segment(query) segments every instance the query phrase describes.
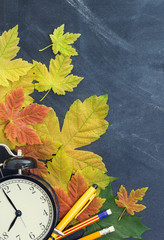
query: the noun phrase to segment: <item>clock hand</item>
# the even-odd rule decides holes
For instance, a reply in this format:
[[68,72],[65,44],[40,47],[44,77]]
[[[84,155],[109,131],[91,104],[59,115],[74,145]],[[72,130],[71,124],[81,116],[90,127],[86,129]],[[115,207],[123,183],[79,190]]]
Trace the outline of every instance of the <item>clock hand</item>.
[[22,218],[23,217],[20,217],[22,222],[26,229],[26,226]]
[[19,216],[15,216],[14,220],[12,222],[9,227],[8,232],[9,232],[11,228],[12,228],[16,221],[18,217]]
[[22,214],[23,213],[19,210],[18,209],[15,213],[16,215],[14,219],[10,225],[8,231],[9,233],[10,230],[14,225],[18,217],[20,217]]
[[3,190],[3,192],[10,203],[17,212],[17,210],[15,206],[9,197],[4,190],[5,189],[1,189]]
[[[16,211],[20,211],[18,210],[17,209],[9,197],[4,190],[5,189],[1,189],[3,190],[3,192],[10,203]],[[25,228],[26,226],[21,216],[22,223],[24,224]],[[14,218],[13,222],[15,220],[16,221]]]

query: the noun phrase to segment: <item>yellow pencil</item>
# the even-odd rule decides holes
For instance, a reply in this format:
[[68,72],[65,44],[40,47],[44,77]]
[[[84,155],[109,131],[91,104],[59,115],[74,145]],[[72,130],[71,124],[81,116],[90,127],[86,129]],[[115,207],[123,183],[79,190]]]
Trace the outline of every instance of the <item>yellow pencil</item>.
[[115,228],[112,226],[109,227],[104,229],[100,231],[98,231],[86,236],[79,239],[77,240],[93,240],[99,238],[103,235],[106,235],[107,234],[115,231]]
[[[72,221],[72,219],[76,218],[89,204],[94,198],[96,195],[95,193],[98,186],[95,184],[91,186],[81,197],[73,206],[70,210],[59,223],[55,228],[61,231]],[[49,240],[52,240],[52,237],[55,238],[57,237],[57,234],[53,233],[52,232],[51,238],[50,236]]]

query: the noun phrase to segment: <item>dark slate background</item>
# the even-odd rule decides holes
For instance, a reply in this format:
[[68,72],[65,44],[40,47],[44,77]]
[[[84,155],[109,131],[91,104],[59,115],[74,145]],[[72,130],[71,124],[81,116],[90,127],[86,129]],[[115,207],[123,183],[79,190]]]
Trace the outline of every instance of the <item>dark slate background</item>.
[[[163,222],[164,206],[163,200],[164,196],[164,186],[163,174],[164,164],[163,160],[164,148],[164,60],[164,0],[62,0],[4,0],[0,0],[0,34],[18,24],[21,49],[18,56],[32,62],[32,58],[48,65],[50,58],[54,57],[50,48],[43,52],[37,50],[50,44],[49,34],[57,27],[64,23],[65,31],[83,34],[75,45],[80,56],[73,57],[74,73],[85,78],[72,93],[68,93],[64,96],[56,96],[51,91],[43,103],[54,108],[62,124],[65,114],[72,102],[78,98],[82,100],[92,95],[109,94],[108,103],[111,109],[107,118],[110,124],[106,133],[97,141],[84,148],[102,156],[110,174],[120,179],[112,184],[114,193],[118,191],[119,186],[123,184],[129,190],[148,186],[149,189],[142,203],[148,208],[137,215],[143,217],[142,222],[153,230],[145,232],[142,236],[144,240],[164,240]],[[45,94],[34,94],[37,101]],[[1,159],[6,156],[2,150]]]

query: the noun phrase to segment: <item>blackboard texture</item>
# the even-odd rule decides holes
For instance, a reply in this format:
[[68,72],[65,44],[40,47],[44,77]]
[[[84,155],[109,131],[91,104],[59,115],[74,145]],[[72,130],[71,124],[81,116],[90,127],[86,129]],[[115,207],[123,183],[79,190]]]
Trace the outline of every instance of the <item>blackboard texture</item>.
[[[109,94],[108,102],[110,109],[107,119],[110,124],[106,133],[97,141],[85,148],[102,156],[111,176],[120,178],[112,184],[114,193],[118,191],[119,186],[123,184],[129,190],[148,186],[149,188],[143,202],[148,208],[136,216],[143,216],[142,222],[153,230],[145,232],[142,236],[144,240],[164,240],[163,218],[164,212],[164,180],[163,176],[164,170],[164,68],[164,0],[41,0],[0,0],[0,34],[18,24],[19,26],[20,48],[19,56],[30,62],[34,59],[48,65],[50,59],[54,56],[50,48],[41,53],[37,50],[51,44],[49,36],[56,27],[65,24],[65,30],[69,32],[78,33],[82,35],[75,45],[80,56],[73,58],[74,73],[85,78],[74,91],[63,96],[54,95],[51,91],[42,104],[54,107],[62,125],[65,114],[72,102],[78,98],[82,101],[92,95]],[[35,93],[37,101],[44,95]],[[1,161],[7,155],[2,150]]]

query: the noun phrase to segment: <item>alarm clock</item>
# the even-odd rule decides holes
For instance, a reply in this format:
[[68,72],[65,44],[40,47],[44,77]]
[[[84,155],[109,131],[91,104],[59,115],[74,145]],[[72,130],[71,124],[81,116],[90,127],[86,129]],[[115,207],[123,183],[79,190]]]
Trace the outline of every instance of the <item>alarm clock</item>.
[[0,165],[3,169],[18,170],[18,174],[12,174],[4,177],[1,169],[2,178],[0,180],[0,240],[47,240],[51,236],[52,232],[63,236],[64,234],[55,228],[58,220],[59,210],[59,206],[57,197],[52,187],[45,180],[38,176],[33,174],[22,171],[24,169],[30,169],[38,167],[35,159],[28,157],[22,156],[21,150],[18,150],[17,155],[13,154],[9,148],[4,144],[0,144],[0,146],[4,147],[12,157],[6,160]]

